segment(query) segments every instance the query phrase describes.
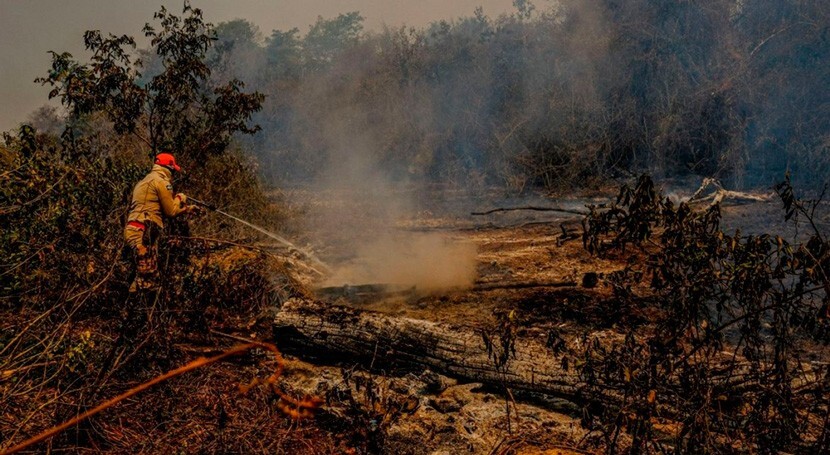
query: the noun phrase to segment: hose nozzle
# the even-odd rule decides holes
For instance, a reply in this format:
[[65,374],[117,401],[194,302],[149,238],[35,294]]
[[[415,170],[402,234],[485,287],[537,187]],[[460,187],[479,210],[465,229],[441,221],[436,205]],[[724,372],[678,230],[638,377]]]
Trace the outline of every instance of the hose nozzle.
[[190,197],[187,199],[197,205],[207,208],[208,210],[215,211],[218,209],[215,205]]

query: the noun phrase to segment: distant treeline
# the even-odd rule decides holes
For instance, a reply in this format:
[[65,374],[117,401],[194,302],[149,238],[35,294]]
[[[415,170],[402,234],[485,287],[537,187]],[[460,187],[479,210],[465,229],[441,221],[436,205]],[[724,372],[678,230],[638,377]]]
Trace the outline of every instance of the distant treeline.
[[[254,118],[263,131],[244,141],[260,161],[264,175],[284,183],[316,177],[320,171],[356,160],[389,173],[393,178],[463,184],[474,182],[503,185],[518,190],[534,187],[558,188],[645,169],[659,176],[703,175],[723,178],[736,186],[765,186],[791,171],[796,182],[812,186],[829,180],[830,166],[830,2],[821,0],[565,0],[535,6],[528,1],[515,0],[515,13],[491,19],[478,10],[467,17],[434,23],[424,28],[387,28],[379,32],[364,32],[362,15],[353,11],[331,19],[319,18],[306,32],[274,30],[268,37],[244,19],[217,25],[218,40],[209,57],[213,79],[237,78],[266,95],[264,109]],[[145,73],[153,75],[153,58],[147,55]]]

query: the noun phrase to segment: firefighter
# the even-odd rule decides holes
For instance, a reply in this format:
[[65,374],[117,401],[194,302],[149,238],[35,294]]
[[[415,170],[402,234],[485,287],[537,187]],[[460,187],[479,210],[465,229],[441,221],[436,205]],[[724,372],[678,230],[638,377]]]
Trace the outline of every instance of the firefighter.
[[197,210],[195,206],[187,204],[187,198],[183,193],[174,194],[172,186],[173,173],[181,171],[171,153],[161,153],[156,156],[152,170],[134,188],[131,203],[124,234],[126,242],[133,252],[135,277],[130,287],[130,292],[156,290],[158,286],[158,250],[158,243],[165,217],[173,218]]

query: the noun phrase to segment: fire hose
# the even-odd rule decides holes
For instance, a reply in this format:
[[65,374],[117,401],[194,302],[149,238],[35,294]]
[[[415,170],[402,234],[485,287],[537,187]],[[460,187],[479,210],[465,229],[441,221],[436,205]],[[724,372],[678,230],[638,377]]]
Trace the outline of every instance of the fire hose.
[[321,274],[330,274],[331,268],[316,257],[313,253],[301,248],[284,238],[259,226],[220,210],[216,205],[190,197],[187,200],[206,209],[240,223],[265,235],[283,245],[289,248],[289,250],[298,252],[321,269]]

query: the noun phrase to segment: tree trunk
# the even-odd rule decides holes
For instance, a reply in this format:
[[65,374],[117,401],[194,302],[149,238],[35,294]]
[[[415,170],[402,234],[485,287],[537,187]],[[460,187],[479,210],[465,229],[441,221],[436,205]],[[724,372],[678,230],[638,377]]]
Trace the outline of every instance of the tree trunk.
[[[445,375],[502,389],[509,388],[512,392],[534,397],[550,403],[562,398],[575,403],[601,402],[606,406],[621,405],[625,400],[613,387],[585,390],[586,384],[577,374],[574,367],[564,368],[563,355],[554,353],[546,344],[546,335],[514,337],[506,346],[509,356],[505,356],[505,335],[482,329],[390,315],[303,299],[291,299],[284,304],[275,319],[276,342],[282,348],[300,347],[300,355],[313,353],[338,360],[346,358],[362,362],[368,366],[404,366],[429,369]],[[723,367],[710,369],[711,379],[720,386],[725,394],[736,397],[762,386],[753,375],[752,365],[725,351],[723,360],[716,362]],[[814,372],[806,372],[793,380],[793,390],[801,390],[815,381]],[[657,407],[659,414],[666,417],[676,415],[677,411],[670,402],[661,402]],[[607,332],[599,332],[594,335],[603,343],[620,342],[620,338]],[[671,382],[680,383],[679,378],[671,378]]]
[[299,299],[292,299],[285,303],[275,319],[277,343],[281,345],[286,343],[340,357],[345,355],[365,361],[372,365],[392,364],[425,367],[449,376],[489,385],[506,387],[515,390],[571,399],[579,397],[579,379],[573,370],[563,370],[561,356],[556,355],[539,340],[524,338],[515,340],[510,349],[510,357],[500,366],[498,360],[503,350],[501,338],[497,335],[488,334],[483,330],[403,317],[395,317],[379,313]]

